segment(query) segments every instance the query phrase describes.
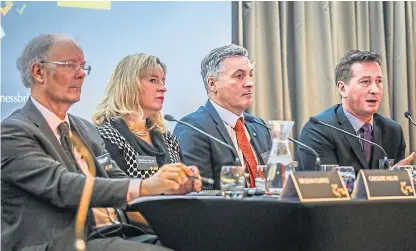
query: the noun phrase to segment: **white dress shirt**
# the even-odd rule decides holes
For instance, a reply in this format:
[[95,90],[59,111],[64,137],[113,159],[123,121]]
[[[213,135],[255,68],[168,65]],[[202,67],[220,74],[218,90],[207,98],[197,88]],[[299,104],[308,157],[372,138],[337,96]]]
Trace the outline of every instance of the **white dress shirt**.
[[[238,156],[240,160],[243,167],[245,167],[245,163],[242,151],[239,147],[234,129],[235,126],[239,118],[244,118],[243,113],[238,116],[233,113],[230,111],[222,107],[210,99],[210,101],[222,120],[227,131],[231,138],[236,150],[237,150]],[[251,139],[251,138],[245,126],[244,128],[247,138],[250,143]],[[259,163],[258,160],[256,153],[254,150],[252,145],[250,144],[252,150],[256,159],[256,162]]]

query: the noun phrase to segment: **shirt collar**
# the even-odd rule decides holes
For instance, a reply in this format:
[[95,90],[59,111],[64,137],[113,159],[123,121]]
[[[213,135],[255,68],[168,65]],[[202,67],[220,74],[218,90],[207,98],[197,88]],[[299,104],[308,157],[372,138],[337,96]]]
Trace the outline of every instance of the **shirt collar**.
[[344,113],[349,121],[352,125],[356,133],[360,130],[365,123],[369,123],[371,126],[371,130],[373,130],[373,116],[372,116],[370,121],[368,122],[364,122],[362,121],[358,118],[353,115],[349,112],[342,106]]
[[70,130],[70,125],[68,115],[67,113],[64,119],[65,120],[62,120],[51,111],[47,108],[40,104],[36,99],[31,96],[31,100],[35,106],[40,112],[45,119],[52,130],[56,133],[58,132],[57,127],[63,122],[67,122]]
[[210,101],[213,106],[218,113],[221,119],[227,124],[234,128],[239,118],[243,118],[244,120],[243,113],[242,114],[238,116],[226,109],[219,105],[214,101],[210,99]]

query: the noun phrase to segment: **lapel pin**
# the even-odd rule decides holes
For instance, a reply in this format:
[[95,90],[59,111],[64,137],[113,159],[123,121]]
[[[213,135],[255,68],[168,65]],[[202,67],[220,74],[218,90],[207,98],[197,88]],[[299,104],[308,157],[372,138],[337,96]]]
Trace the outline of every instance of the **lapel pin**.
[[253,132],[253,136],[256,137],[257,136],[256,132]]

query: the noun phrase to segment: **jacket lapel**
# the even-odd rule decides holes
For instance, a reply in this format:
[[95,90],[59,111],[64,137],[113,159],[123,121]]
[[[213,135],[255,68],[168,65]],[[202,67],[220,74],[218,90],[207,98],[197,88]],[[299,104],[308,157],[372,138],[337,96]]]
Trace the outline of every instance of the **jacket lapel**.
[[46,120],[40,112],[33,103],[30,98],[29,99],[23,108],[23,111],[27,114],[29,118],[35,125],[39,127],[39,128],[49,141],[52,144],[53,148],[56,152],[55,156],[58,158],[57,161],[61,162],[69,171],[74,172],[78,172],[77,168],[74,166],[65,152]]
[[[362,169],[367,169],[368,167],[367,160],[366,160],[364,152],[359,141],[359,139],[357,139],[351,136],[344,134],[344,137],[350,145],[353,150],[353,151],[356,156],[360,161],[362,166]],[[355,135],[356,135],[356,133],[353,127],[344,113],[344,112],[341,105],[339,105],[336,112],[340,126],[340,128]]]
[[204,107],[211,116],[215,122],[216,124],[217,130],[219,131],[226,143],[233,147],[234,151],[232,151],[233,154],[235,158],[238,158],[237,152],[234,146],[234,144],[230,136],[225,127],[223,122],[218,113],[213,106],[209,100],[208,100],[205,105]]

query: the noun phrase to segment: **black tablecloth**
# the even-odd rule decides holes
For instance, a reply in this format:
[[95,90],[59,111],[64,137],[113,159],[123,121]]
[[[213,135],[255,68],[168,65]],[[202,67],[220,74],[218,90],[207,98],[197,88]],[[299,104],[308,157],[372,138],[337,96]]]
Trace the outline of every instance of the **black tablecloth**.
[[301,250],[364,250],[368,251],[395,250],[416,250],[416,200],[374,201],[360,201],[305,203],[281,201],[276,198],[257,197],[234,200],[217,197],[197,197],[181,196],[173,197],[161,197],[141,198],[130,203],[128,210],[132,211],[139,210],[158,234],[161,241],[164,245],[178,251],[211,250],[288,250],[292,251]]

